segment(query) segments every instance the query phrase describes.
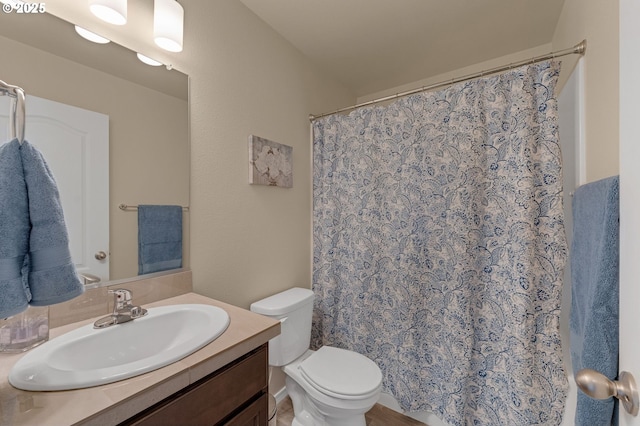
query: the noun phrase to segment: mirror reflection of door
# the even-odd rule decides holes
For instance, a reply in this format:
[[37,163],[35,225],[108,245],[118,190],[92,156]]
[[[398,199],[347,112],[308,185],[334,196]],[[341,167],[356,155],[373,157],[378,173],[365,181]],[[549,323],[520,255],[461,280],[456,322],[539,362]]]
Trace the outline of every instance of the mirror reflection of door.
[[[79,273],[92,275],[103,281],[109,281],[109,210],[108,206],[109,194],[109,116],[98,113],[33,96],[27,94],[26,107],[27,112],[25,138],[42,152],[57,182],[69,235],[71,253]],[[0,143],[9,140],[8,118],[11,99],[3,95],[0,99]],[[99,252],[107,254],[104,258]]]

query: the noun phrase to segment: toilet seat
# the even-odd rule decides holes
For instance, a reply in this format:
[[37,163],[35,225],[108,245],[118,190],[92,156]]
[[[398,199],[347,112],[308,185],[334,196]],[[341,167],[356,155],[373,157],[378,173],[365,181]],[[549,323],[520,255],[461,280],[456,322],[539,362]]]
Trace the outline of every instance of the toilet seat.
[[314,388],[325,395],[341,399],[364,399],[379,391],[382,379],[381,371],[375,363],[363,355],[352,351],[328,346],[324,346],[300,363],[299,370],[304,379]]

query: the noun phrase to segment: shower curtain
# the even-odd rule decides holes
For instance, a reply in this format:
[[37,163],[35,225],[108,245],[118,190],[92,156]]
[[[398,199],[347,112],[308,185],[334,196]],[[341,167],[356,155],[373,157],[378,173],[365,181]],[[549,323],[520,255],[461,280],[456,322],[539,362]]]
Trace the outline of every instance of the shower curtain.
[[562,272],[567,254],[563,221],[561,161],[554,90],[560,68],[559,62],[549,61],[514,69],[502,74],[453,85],[441,91],[408,96],[388,106],[363,108],[346,115],[334,115],[315,121],[313,128],[313,288],[316,294],[312,346],[331,345],[358,351],[378,363],[383,373],[383,390],[393,394],[405,411],[431,411],[452,425],[507,425],[560,424],[568,385],[562,363],[559,330]]

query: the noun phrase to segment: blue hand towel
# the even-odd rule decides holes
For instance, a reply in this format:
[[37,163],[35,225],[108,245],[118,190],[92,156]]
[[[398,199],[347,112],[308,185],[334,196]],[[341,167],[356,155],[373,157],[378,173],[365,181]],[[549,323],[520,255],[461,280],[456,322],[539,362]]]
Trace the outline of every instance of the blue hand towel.
[[23,282],[22,271],[24,260],[28,250],[29,225],[28,204],[27,194],[20,154],[20,145],[17,138],[0,146],[0,319],[15,315],[27,309],[29,295]]
[[138,254],[139,274],[144,274],[178,268],[182,267],[182,206],[140,205],[138,209],[138,243],[139,247]]
[[[619,277],[619,178],[616,176],[581,186],[576,190],[573,200],[573,240],[571,250],[572,303],[570,315],[570,332],[571,354],[574,372],[584,368],[589,368],[599,371],[610,379],[616,379],[618,372],[618,349]],[[617,405],[613,398],[602,400],[591,399],[579,390],[576,413],[575,424],[579,426],[606,425],[617,424]]]
[[70,254],[68,236],[58,190],[52,174],[41,153],[28,142],[24,141],[20,148],[25,180],[27,188],[31,229],[29,240],[29,251],[28,260],[29,264],[28,283],[31,294],[30,304],[36,306],[42,306],[54,304],[66,301],[78,296],[84,292],[84,286],[80,281]]

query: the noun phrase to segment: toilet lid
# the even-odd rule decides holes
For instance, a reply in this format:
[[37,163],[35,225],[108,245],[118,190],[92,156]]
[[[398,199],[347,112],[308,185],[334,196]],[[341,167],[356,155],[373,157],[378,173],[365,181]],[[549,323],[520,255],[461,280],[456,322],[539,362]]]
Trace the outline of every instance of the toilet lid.
[[324,346],[318,350],[300,364],[300,370],[307,381],[320,391],[330,395],[335,394],[350,397],[364,396],[377,390],[381,384],[382,378],[381,371],[375,363],[361,354],[351,351],[334,347]]

